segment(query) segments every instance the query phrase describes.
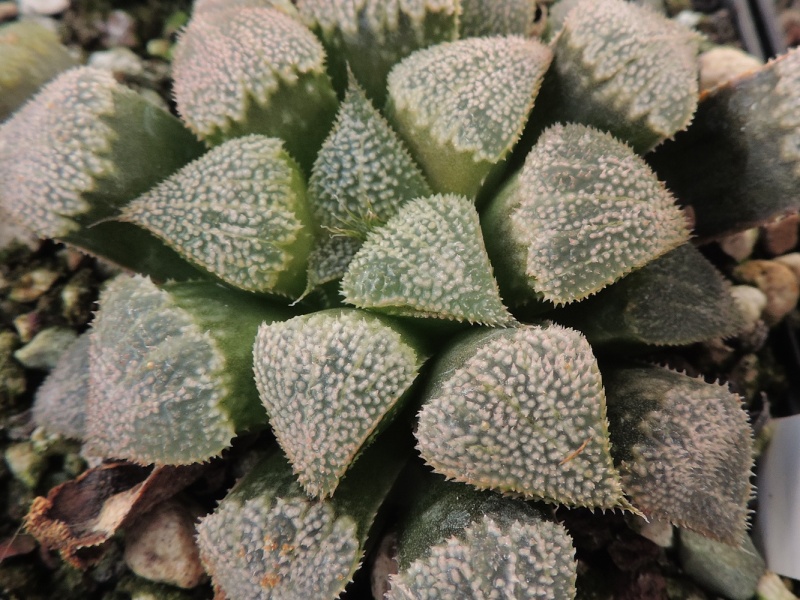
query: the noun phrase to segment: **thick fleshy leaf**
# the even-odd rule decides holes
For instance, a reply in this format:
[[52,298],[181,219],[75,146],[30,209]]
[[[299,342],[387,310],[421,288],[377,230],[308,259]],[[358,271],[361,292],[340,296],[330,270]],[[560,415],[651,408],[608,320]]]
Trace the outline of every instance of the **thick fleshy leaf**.
[[407,0],[388,2],[384,0],[298,0],[298,6],[310,27],[317,31],[331,54],[331,68],[339,79],[344,81],[345,63],[376,103],[382,104],[386,94],[386,76],[392,66],[417,49],[457,38],[458,0]]
[[536,18],[546,9],[539,6],[538,0],[462,0],[461,5],[462,12],[459,21],[459,27],[461,31],[461,37],[493,36],[502,35],[531,35],[539,29],[539,23]]
[[388,84],[389,95],[387,110],[393,123],[422,167],[435,191],[457,193],[474,198],[494,167],[503,160],[520,136],[552,56],[550,50],[539,42],[516,36],[473,38],[442,44],[416,52],[397,65],[389,75]]
[[62,353],[55,367],[37,390],[32,409],[33,420],[39,426],[43,426],[47,431],[59,434],[69,438],[84,439],[86,400],[89,394],[89,335],[85,333],[80,336]]
[[351,81],[346,97],[340,108],[334,127],[317,156],[309,183],[309,192],[315,217],[322,227],[336,233],[362,237],[375,226],[383,224],[396,213],[402,203],[413,198],[430,195],[431,191],[421,172],[396,134],[355,83]]
[[198,544],[202,560],[218,591],[230,599],[274,600],[300,600],[337,598],[350,581],[362,560],[368,532],[404,461],[400,453],[372,447],[343,482],[334,498],[325,501],[311,500],[294,480],[290,466],[279,452],[273,452],[238,483],[212,514],[202,519],[198,526]]
[[337,101],[329,78],[325,71],[325,52],[321,44],[304,25],[284,12],[271,8],[234,6],[225,11],[202,12],[194,17],[182,34],[175,49],[173,65],[175,98],[181,117],[199,137],[212,143],[251,133],[258,133],[283,139],[290,154],[305,168],[310,170],[313,158],[326,135],[334,114]]
[[300,483],[310,496],[330,496],[349,467],[368,442],[387,425],[398,408],[401,399],[413,382],[424,359],[415,347],[415,342],[397,326],[380,317],[353,309],[336,309],[298,317],[282,323],[265,324],[259,329],[254,348],[254,368],[259,394],[269,416],[272,428]]
[[229,141],[215,148],[124,208],[121,218],[146,228],[186,257],[232,285],[247,290],[296,297],[305,287],[306,260],[310,251],[314,232],[302,175],[296,164],[283,149],[281,139],[252,135]]
[[738,332],[745,325],[733,298],[729,281],[691,244],[684,244],[606,288],[593,297],[564,309],[553,317],[558,321],[580,330],[592,344],[625,342],[639,344],[668,345],[681,345],[730,336]]
[[511,298],[520,305],[538,296],[560,305],[585,298],[639,267],[686,242],[690,236],[685,218],[672,197],[641,158],[610,135],[583,125],[555,125],[543,133],[527,158],[522,171],[494,200],[483,219],[489,254],[498,270],[498,277],[506,299]]
[[438,362],[420,414],[417,432],[418,446],[423,459],[439,473],[482,489],[486,488],[567,505],[605,508],[626,507],[619,477],[611,458],[603,388],[598,367],[589,345],[580,333],[555,325],[546,325],[477,332],[455,344]]
[[341,279],[347,271],[350,263],[362,245],[362,240],[342,235],[327,235],[323,233],[317,240],[316,244],[309,255],[306,294],[323,285]]
[[465,198],[452,195],[436,195],[409,202],[382,227],[373,231],[352,261],[341,285],[345,301],[361,308],[367,308],[398,316],[426,317],[492,325],[508,324],[514,320],[502,304],[483,242],[477,213],[471,202]]
[[542,89],[542,107],[545,111],[537,116],[548,122],[576,122],[590,125],[609,132],[630,144],[638,153],[644,153],[688,126],[697,107],[698,95],[697,55],[699,46],[699,36],[683,26],[652,11],[621,0],[584,0],[569,11],[554,44],[555,59]]
[[4,24],[0,28],[0,63],[3,75],[0,79],[0,121],[2,121],[26,101],[40,87],[59,73],[77,64],[66,47],[62,45],[56,32],[32,19],[27,19]]
[[681,201],[691,205],[695,216],[697,234],[704,238],[716,238],[766,223],[781,215],[800,211],[800,202],[797,191],[800,187],[800,57],[800,49],[794,49],[760,69],[717,87],[704,94],[692,127],[673,141],[665,143],[649,160]]
[[753,465],[752,434],[740,397],[728,391],[725,387],[661,368],[604,369],[603,378],[607,388],[609,421],[615,460],[622,475],[623,488],[634,506],[648,516],[667,521],[730,544],[739,545],[745,535],[748,511],[747,504],[753,491],[750,480]]
[[237,432],[267,422],[252,379],[252,342],[260,323],[285,315],[260,299],[233,292],[213,283],[170,284],[160,289],[148,280],[138,277],[121,277],[110,284],[101,296],[100,307],[90,335],[90,392],[86,409],[86,445],[91,454],[106,457],[123,458],[142,464],[186,464],[207,460],[223,451]]
[[391,588],[387,597],[391,600],[415,600],[419,598],[460,598],[469,599],[498,597],[525,600],[567,600],[575,597],[576,565],[571,539],[562,525],[544,519],[540,513],[523,502],[478,492],[460,484],[442,482],[435,486],[411,509],[412,515],[398,541],[399,573],[390,576]]
[[199,273],[151,235],[130,224],[100,221],[114,216],[119,207],[151,187],[200,154],[202,147],[175,117],[116,81],[111,72],[89,67],[78,67],[64,72],[45,87],[0,127],[0,208],[15,221],[37,235],[66,241],[125,266],[161,278],[200,277]]

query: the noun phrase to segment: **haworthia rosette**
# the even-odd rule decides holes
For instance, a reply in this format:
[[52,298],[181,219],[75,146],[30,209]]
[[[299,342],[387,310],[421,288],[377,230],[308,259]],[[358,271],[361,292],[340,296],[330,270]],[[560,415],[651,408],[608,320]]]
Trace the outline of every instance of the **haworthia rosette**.
[[474,198],[494,167],[504,159],[520,136],[552,56],[550,50],[540,42],[517,36],[473,38],[443,44],[415,52],[396,66],[389,75],[387,110],[390,122],[395,126],[422,167],[435,192],[455,193]]
[[583,125],[555,125],[544,132],[528,156],[521,173],[504,188],[482,217],[490,257],[494,261],[506,300],[522,305],[539,296],[556,304],[565,304],[588,297],[630,272],[687,241],[689,234],[685,218],[672,197],[646,164],[627,146],[610,135]]
[[271,8],[245,7],[200,14],[192,19],[176,45],[173,64],[175,96],[180,116],[198,136],[211,143],[251,133],[258,133],[283,139],[291,155],[306,169],[310,169],[314,157],[327,132],[335,112],[336,100],[331,81],[325,71],[325,52],[321,44],[303,24],[281,11]]
[[228,447],[236,432],[266,424],[266,415],[259,401],[252,375],[252,342],[260,323],[286,317],[285,311],[274,308],[260,299],[228,290],[215,283],[174,283],[160,288],[144,277],[122,277],[113,281],[101,295],[100,306],[90,334],[90,391],[86,411],[86,444],[91,454],[125,459],[142,464],[187,464],[203,461],[218,455]]
[[555,39],[553,67],[546,78],[542,91],[542,107],[547,110],[540,117],[549,122],[579,122],[605,130],[628,143],[639,153],[644,153],[688,126],[697,107],[698,95],[697,56],[700,38],[689,29],[652,11],[621,0],[583,0],[568,12],[563,25]]
[[198,272],[147,233],[129,224],[99,221],[114,216],[118,208],[200,154],[202,148],[177,119],[117,82],[110,72],[88,67],[78,67],[65,72],[44,87],[40,93],[0,127],[0,206],[17,222],[37,235],[66,241],[126,266],[159,277],[198,277]]
[[315,232],[306,195],[305,184],[300,169],[284,149],[281,139],[252,135],[231,140],[218,146],[124,208],[121,218],[146,228],[188,259],[201,266],[229,284],[250,291],[267,292],[296,298],[305,288],[306,263]]
[[719,384],[713,384],[662,368],[604,368],[603,377],[607,392],[609,417],[614,456],[622,475],[623,488],[634,506],[646,515],[690,529],[732,545],[739,545],[746,531],[748,512],[747,504],[752,494],[750,479],[753,465],[752,432],[740,398]]
[[344,79],[345,64],[353,73],[373,101],[382,104],[386,93],[386,77],[393,65],[418,49],[457,38],[458,0],[336,0],[298,0],[298,7],[310,27],[318,33],[333,57],[330,67],[335,73],[336,79]]
[[416,435],[421,456],[438,473],[473,486],[566,505],[604,508],[625,507],[620,478],[612,462],[603,387],[598,367],[589,345],[579,332],[556,325],[544,325],[475,332],[457,342],[438,360],[424,399]]
[[309,495],[325,497],[333,493],[346,471],[368,442],[387,426],[414,380],[425,357],[416,346],[414,339],[399,326],[381,317],[353,309],[335,309],[298,317],[284,322],[261,325],[254,345],[254,367],[257,386],[274,432],[300,483]]
[[397,316],[412,316],[491,325],[508,325],[514,321],[502,303],[484,245],[477,213],[471,202],[463,197],[452,195],[437,195],[408,202],[383,226],[373,231],[351,262],[342,282],[342,293],[347,303]]

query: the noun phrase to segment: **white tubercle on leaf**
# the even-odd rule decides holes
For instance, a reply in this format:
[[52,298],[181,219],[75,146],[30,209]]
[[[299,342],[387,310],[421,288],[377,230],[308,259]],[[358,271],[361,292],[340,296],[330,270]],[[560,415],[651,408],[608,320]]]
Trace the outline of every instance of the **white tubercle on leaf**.
[[342,283],[342,293],[348,303],[398,316],[426,317],[492,325],[507,325],[514,321],[502,303],[484,245],[477,213],[471,202],[463,197],[452,195],[436,195],[415,200],[405,205],[384,226],[373,231],[352,261]]
[[380,225],[396,213],[402,203],[413,198],[429,195],[431,191],[421,172],[396,134],[359,87],[352,79],[344,101],[340,107],[334,127],[318,153],[309,182],[309,194],[315,216],[322,227],[336,233],[361,237],[375,226]]
[[104,118],[110,116],[115,108],[113,92],[122,89],[110,72],[93,68],[83,67],[69,70],[49,84],[0,128],[0,202],[14,219],[41,237],[62,237],[80,228],[73,218],[89,211],[91,206],[84,196],[96,187],[95,179],[112,175],[115,168],[110,156],[113,130]]
[[567,505],[605,508],[628,507],[622,496],[620,477],[612,464],[604,393],[599,370],[589,345],[579,332],[554,325],[521,327],[475,333],[454,345],[437,363],[419,419],[416,435],[421,456],[435,471],[448,477],[474,486]]
[[588,297],[632,271],[686,242],[690,234],[683,214],[670,194],[643,160],[627,146],[610,135],[582,125],[555,125],[544,132],[527,158],[521,173],[506,193],[497,198],[485,217],[490,256],[509,273],[513,294],[533,296],[537,294],[557,304],[564,304]]
[[460,538],[455,536],[432,548],[426,557],[418,559],[399,574],[390,576],[391,590],[387,596],[388,600],[416,600],[420,598],[488,598],[494,596],[519,600],[562,600],[575,597],[575,563],[563,558],[575,554],[569,536],[561,525],[538,519],[529,519],[508,524],[496,521],[488,514],[465,528]]
[[558,81],[559,90],[556,110],[561,120],[580,122],[606,130],[630,143],[638,152],[645,152],[688,126],[696,109],[698,100],[698,79],[696,58],[700,37],[689,29],[648,9],[620,0],[583,0],[569,12],[555,43],[554,75]]
[[261,400],[267,410],[273,430],[301,484],[310,495],[324,497],[333,494],[341,478],[369,439],[387,424],[400,399],[412,384],[424,358],[407,342],[405,334],[382,318],[358,310],[338,309],[295,318],[285,322],[264,325],[259,329],[254,349],[254,369]]
[[253,135],[231,140],[215,148],[181,170],[166,181],[125,207],[121,217],[146,228],[186,257],[234,286],[251,291],[266,292],[295,297],[304,289],[306,262],[312,244],[313,230],[302,177],[299,168],[283,149],[282,140]]
[[459,27],[462,37],[470,37],[500,35],[531,35],[540,28],[540,22],[544,21],[542,14],[547,9],[540,6],[537,0],[461,0],[462,11],[459,21]]
[[390,118],[422,166],[435,191],[459,193],[473,198],[493,167],[505,157],[521,134],[544,75],[552,58],[550,50],[540,42],[517,36],[473,38],[442,44],[416,52],[394,67],[388,78],[389,98],[387,108]]

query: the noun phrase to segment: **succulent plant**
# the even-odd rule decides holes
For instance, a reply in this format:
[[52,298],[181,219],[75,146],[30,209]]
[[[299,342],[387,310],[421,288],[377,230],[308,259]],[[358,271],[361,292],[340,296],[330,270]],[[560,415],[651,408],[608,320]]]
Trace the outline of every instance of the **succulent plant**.
[[[145,464],[189,464],[220,456],[242,432],[263,433],[266,457],[199,526],[200,552],[220,594],[230,598],[332,598],[341,593],[378,534],[383,510],[405,492],[400,469],[413,473],[421,460],[436,472],[397,523],[400,572],[391,578],[390,598],[441,597],[567,598],[576,596],[576,563],[568,531],[547,514],[554,504],[648,515],[737,546],[746,534],[753,438],[740,400],[722,386],[635,361],[646,352],[737,334],[742,321],[725,277],[691,243],[692,217],[679,206],[695,199],[659,178],[647,163],[675,164],[669,153],[705,121],[740,127],[724,101],[746,103],[753,89],[780,107],[781,140],[746,137],[752,152],[765,157],[779,145],[789,163],[797,148],[798,54],[779,59],[752,76],[698,99],[695,33],[620,0],[577,1],[549,44],[524,37],[537,9],[534,2],[430,0],[245,1],[199,1],[175,51],[174,80],[179,120],[154,108],[98,70],[79,68],[62,74],[0,127],[0,206],[41,236],[58,238],[134,269],[107,285],[92,327],[54,372],[37,401],[36,420],[51,427],[64,414],[85,411],[63,434],[83,437],[87,453]],[[753,225],[739,196],[730,198],[733,227]],[[800,206],[783,191],[773,208],[757,211],[756,220]],[[762,177],[743,171],[753,194],[771,194]],[[728,148],[703,148],[710,158]]]

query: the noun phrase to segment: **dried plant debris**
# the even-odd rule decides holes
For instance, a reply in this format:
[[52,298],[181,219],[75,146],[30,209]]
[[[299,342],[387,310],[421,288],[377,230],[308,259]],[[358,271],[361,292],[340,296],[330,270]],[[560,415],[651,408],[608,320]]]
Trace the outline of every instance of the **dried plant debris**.
[[87,471],[73,481],[69,481],[50,490],[47,497],[39,497],[35,499],[26,518],[26,528],[47,548],[59,551],[65,560],[77,568],[87,568],[99,555],[99,546],[109,540],[119,531],[158,503],[174,495],[195,480],[205,468],[201,465],[148,468],[121,462],[112,462]]

